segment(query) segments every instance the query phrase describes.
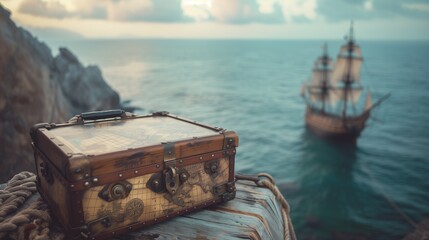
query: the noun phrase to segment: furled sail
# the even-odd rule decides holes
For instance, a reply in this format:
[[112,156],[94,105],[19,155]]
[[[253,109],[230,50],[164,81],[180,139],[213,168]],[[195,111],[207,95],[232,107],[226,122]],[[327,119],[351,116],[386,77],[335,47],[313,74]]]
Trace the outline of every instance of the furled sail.
[[331,83],[336,84],[341,81],[346,80],[349,76],[349,80],[353,82],[360,82],[360,73],[362,62],[361,49],[356,45],[352,45],[350,48],[349,45],[342,46],[339,54],[338,55],[336,63],[332,74]]

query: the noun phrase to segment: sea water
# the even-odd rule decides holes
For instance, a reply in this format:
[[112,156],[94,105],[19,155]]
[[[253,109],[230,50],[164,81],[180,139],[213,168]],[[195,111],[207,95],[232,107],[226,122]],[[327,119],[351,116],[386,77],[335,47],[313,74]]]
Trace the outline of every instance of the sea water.
[[[400,239],[414,228],[399,214],[403,213],[416,223],[429,216],[429,42],[359,41],[364,59],[362,71],[362,87],[370,89],[375,100],[384,94],[391,93],[391,97],[374,111],[356,145],[346,145],[327,142],[312,135],[304,126],[305,105],[300,95],[300,88],[303,82],[310,78],[314,60],[321,54],[323,41],[211,40],[84,40],[69,42],[52,42],[51,47],[65,46],[74,52],[85,65],[92,64],[99,65],[106,80],[121,96],[122,100],[129,100],[131,105],[142,108],[136,113],[145,114],[163,110],[211,125],[234,130],[240,135],[240,141],[236,161],[237,171],[250,174],[264,172],[273,175],[291,207],[291,215],[299,239],[350,239],[353,235],[357,239]],[[328,41],[329,54],[335,58],[342,41]]]

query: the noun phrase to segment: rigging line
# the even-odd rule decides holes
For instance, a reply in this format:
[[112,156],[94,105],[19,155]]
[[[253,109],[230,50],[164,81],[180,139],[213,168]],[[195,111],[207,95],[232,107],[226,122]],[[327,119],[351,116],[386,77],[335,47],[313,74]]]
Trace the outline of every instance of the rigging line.
[[373,172],[370,171],[367,167],[365,163],[362,164],[364,170],[370,178],[370,179],[374,186],[376,186],[385,199],[394,210],[410,225],[414,228],[417,229],[419,228],[418,224],[414,221],[403,211],[401,209],[387,194],[379,183],[375,178]]

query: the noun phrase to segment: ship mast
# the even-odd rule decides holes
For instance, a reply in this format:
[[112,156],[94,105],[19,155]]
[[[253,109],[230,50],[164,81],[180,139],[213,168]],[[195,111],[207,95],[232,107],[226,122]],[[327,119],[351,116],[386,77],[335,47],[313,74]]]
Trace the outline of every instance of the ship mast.
[[325,110],[325,104],[328,93],[328,73],[329,59],[330,61],[327,51],[327,46],[326,42],[323,46],[323,54],[321,59],[322,61],[322,79],[321,83],[322,103],[322,111],[324,114]]
[[347,57],[348,67],[345,79],[343,79],[344,85],[344,102],[343,111],[342,115],[344,119],[346,118],[347,108],[347,101],[352,82],[351,78],[352,60],[352,56],[354,48],[353,26],[353,21],[351,21],[350,32],[348,39],[347,45],[348,49],[348,53]]

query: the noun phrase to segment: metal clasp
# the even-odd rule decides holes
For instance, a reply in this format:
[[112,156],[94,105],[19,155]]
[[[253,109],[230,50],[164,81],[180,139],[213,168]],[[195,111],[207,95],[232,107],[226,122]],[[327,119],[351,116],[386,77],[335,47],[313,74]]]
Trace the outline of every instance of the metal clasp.
[[180,182],[179,175],[177,172],[177,168],[175,167],[169,166],[164,170],[165,180],[165,185],[167,190],[171,195],[175,195],[179,186]]

